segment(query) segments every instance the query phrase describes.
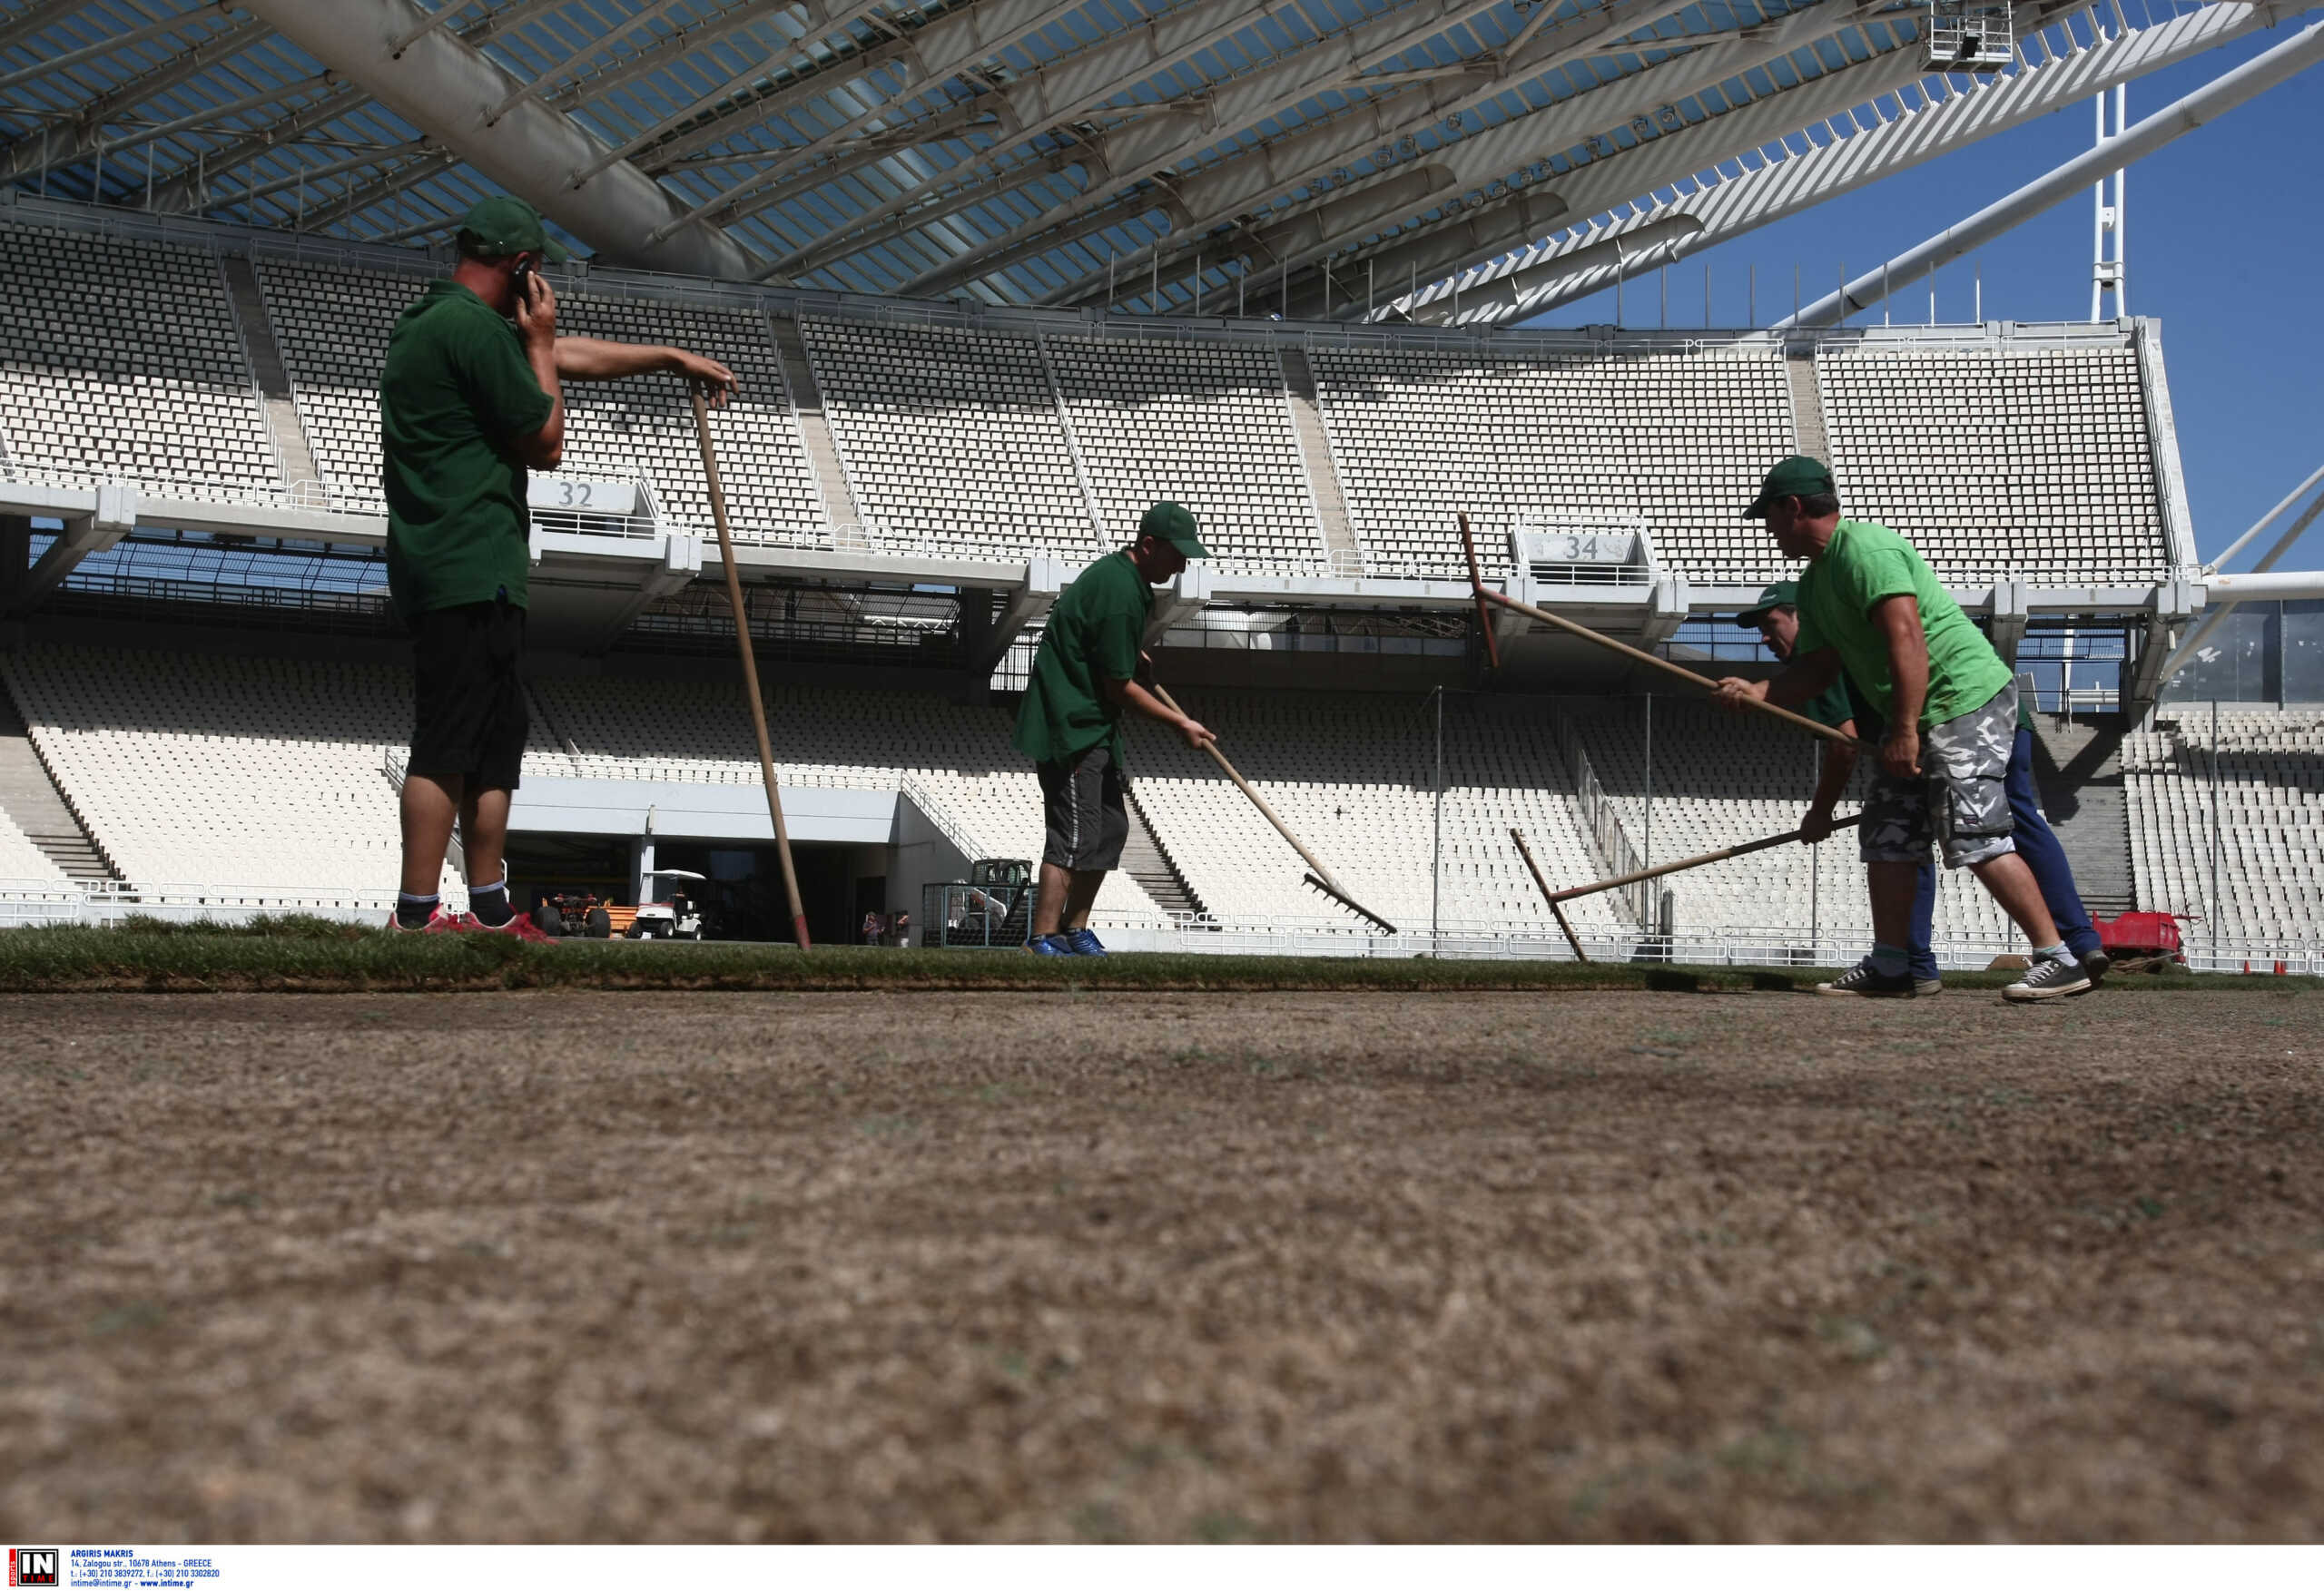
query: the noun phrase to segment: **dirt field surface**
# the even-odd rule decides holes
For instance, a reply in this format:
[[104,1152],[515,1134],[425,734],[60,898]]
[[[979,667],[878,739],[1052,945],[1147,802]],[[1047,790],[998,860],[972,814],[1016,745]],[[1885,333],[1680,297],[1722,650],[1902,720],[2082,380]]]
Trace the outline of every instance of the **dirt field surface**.
[[2100,995],[2034,1010],[1959,991],[1904,1006],[1781,994],[661,995],[9,997],[0,1120],[13,1170],[0,1193],[0,1535],[64,1541],[402,1540],[2299,1539],[2324,1533],[2324,995]]

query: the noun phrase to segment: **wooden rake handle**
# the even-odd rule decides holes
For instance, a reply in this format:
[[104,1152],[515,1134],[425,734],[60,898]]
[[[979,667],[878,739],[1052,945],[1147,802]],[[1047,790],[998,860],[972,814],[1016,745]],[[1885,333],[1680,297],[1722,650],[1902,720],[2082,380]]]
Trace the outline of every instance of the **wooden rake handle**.
[[[1326,867],[1295,836],[1265,800],[1235,768],[1214,742],[1204,747],[1213,760],[1334,894],[1344,899],[1350,899]],[[1158,683],[1146,686],[1167,707],[1176,713],[1184,712]]]
[[797,944],[803,950],[812,946],[804,914],[772,759],[770,737],[729,524],[728,513],[708,422],[708,406],[703,388],[693,384],[691,391],[696,433],[736,635],[746,694],[783,878]]
[[[1632,884],[1683,870],[1801,840],[1805,830],[1793,830],[1649,868],[1611,879],[1559,891],[1551,897],[1551,904]],[[1857,826],[1863,820],[1861,813],[1834,821],[1832,832]]]
[[1579,961],[1586,963],[1590,960],[1576,933],[1562,909],[1561,897],[1551,889],[1520,829],[1512,826],[1510,834]]
[[1486,591],[1483,584],[1468,516],[1462,512],[1456,516],[1467,562],[1472,586],[1476,601],[1477,612],[1486,647],[1490,667],[1497,673],[1501,666],[1496,636],[1486,601]]
[[[1472,545],[1468,547],[1472,589],[1482,616],[1490,604],[1514,611],[1561,632],[1589,642],[1700,689],[1716,692],[1716,683],[1695,672],[1603,634],[1576,622],[1489,589],[1482,584]],[[1792,711],[1755,698],[1742,699],[1749,708],[1835,743],[1876,753],[1880,748],[1874,742],[1850,736]],[[1462,525],[1464,545],[1469,541],[1465,515]],[[1499,667],[1495,651],[1494,666]]]

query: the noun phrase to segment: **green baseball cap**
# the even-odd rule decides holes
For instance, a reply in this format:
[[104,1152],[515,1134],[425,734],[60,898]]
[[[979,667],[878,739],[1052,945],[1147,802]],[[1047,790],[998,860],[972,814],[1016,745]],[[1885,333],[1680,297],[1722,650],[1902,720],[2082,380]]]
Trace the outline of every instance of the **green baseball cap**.
[[1188,558],[1208,557],[1208,553],[1197,538],[1196,521],[1189,510],[1176,503],[1160,501],[1148,508],[1141,518],[1139,528],[1141,535],[1150,535],[1165,541]]
[[529,203],[512,196],[498,196],[479,201],[463,218],[458,231],[474,241],[478,252],[497,259],[526,252],[537,252],[554,262],[570,259],[570,250],[548,237],[539,213]]
[[1759,493],[1744,512],[1745,518],[1765,518],[1768,506],[1786,496],[1803,496],[1837,491],[1830,471],[1823,462],[1806,456],[1792,456],[1779,462],[1765,476]]
[[1797,585],[1794,581],[1780,581],[1767,586],[1753,607],[1738,614],[1735,622],[1738,626],[1748,629],[1757,629],[1767,612],[1777,607],[1797,607]]

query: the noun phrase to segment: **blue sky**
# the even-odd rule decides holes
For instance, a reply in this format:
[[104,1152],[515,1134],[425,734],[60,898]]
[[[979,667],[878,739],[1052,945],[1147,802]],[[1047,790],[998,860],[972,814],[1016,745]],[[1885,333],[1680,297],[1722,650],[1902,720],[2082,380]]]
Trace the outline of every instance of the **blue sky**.
[[[2224,547],[2324,460],[2324,317],[2315,295],[2324,278],[2324,162],[2316,156],[2324,113],[2324,66],[2317,66],[2186,135],[2129,170],[2127,243],[2130,310],[2159,320],[2199,550],[2206,556]],[[2095,113],[2087,101],[1679,262],[1668,273],[1671,324],[1701,325],[1707,263],[1718,325],[1745,325],[1750,267],[1758,266],[1759,323],[1788,312],[1795,264],[1807,301],[1837,287],[1841,264],[1858,276],[2091,146]],[[2026,320],[2086,319],[2089,312],[2093,204],[2087,189],[1937,274],[1939,319],[1971,320],[1974,264],[1982,267],[1985,318]],[[2131,83],[2128,112],[2132,123],[2297,32],[2316,12]],[[1613,319],[1611,292],[1558,309],[1541,324],[1576,325]],[[1659,311],[1654,282],[1643,279],[1625,288],[1625,319],[1652,326]],[[2324,568],[2324,522],[2287,556],[2283,568]],[[1927,293],[1917,283],[1888,305],[1897,320],[1926,319]]]

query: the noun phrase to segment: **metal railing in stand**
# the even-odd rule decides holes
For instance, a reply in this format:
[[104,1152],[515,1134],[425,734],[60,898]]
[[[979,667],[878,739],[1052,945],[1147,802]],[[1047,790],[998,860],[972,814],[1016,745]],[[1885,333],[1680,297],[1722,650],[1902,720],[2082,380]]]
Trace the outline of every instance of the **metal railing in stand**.
[[[1643,870],[1647,865],[1629,840],[1616,803],[1600,781],[1579,737],[1562,713],[1552,712],[1547,720],[1550,737],[1566,766],[1574,789],[1575,804],[1583,827],[1599,850],[1602,862],[1615,877]],[[1611,893],[1640,929],[1649,928],[1655,920],[1652,883],[1642,882]]]

